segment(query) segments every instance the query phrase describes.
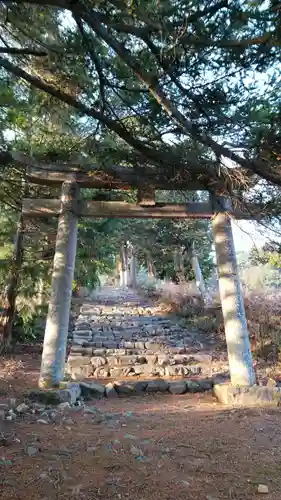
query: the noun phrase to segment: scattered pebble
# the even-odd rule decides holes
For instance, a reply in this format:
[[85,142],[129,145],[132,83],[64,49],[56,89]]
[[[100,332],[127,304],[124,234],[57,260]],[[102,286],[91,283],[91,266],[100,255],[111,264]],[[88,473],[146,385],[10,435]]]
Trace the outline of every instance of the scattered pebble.
[[63,402],[58,405],[58,409],[63,410],[71,408],[71,406],[69,402]]
[[66,418],[64,421],[64,422],[66,425],[70,425],[70,426],[74,424],[76,422],[72,421],[74,420],[70,418]]
[[136,440],[137,439],[136,436],[135,436],[131,434],[126,433],[124,436],[124,439]]
[[27,404],[23,403],[22,403],[16,407],[16,412],[22,414],[26,413],[29,409],[29,406]]
[[143,456],[143,451],[139,448],[135,447],[137,446],[132,445],[130,449],[131,454],[137,456]]
[[259,484],[258,487],[258,491],[256,491],[260,494],[268,494],[269,492],[268,486],[263,484]]
[[38,448],[34,446],[27,446],[26,448],[26,452],[30,457],[35,456],[38,452]]

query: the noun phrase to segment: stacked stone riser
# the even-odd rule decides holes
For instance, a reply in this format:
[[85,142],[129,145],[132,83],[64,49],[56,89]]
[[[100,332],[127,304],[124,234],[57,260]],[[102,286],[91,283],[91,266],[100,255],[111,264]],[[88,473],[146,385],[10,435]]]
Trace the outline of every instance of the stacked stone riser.
[[199,346],[193,335],[183,327],[172,322],[166,317],[154,315],[150,307],[139,307],[132,304],[128,306],[123,305],[83,305],[80,314],[76,320],[72,334],[72,346],[67,363],[67,373],[75,380],[92,377],[98,379],[132,377],[142,378],[149,377],[175,377],[179,378],[192,377],[200,375],[211,376],[211,359],[209,355],[197,353]]

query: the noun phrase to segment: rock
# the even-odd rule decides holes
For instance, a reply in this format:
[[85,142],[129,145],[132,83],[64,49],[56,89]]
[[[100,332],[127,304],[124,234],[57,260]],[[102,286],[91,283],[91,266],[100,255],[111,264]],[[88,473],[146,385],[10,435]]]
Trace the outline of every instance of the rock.
[[139,448],[133,445],[132,445],[130,449],[131,454],[135,456],[142,456],[144,455],[142,450]]
[[137,382],[133,382],[135,393],[137,394],[141,393],[145,391],[148,383],[147,381],[135,381]]
[[73,367],[87,365],[91,364],[91,360],[92,358],[88,356],[80,356],[74,355],[76,356],[69,356],[67,362],[68,366]]
[[16,418],[16,414],[12,411],[14,410],[9,410],[7,417],[6,415],[6,420],[9,421],[14,421]]
[[173,346],[169,348],[169,351],[173,354],[181,354],[185,353],[185,347],[183,346]]
[[268,494],[269,492],[268,486],[263,484],[259,484],[258,487],[257,493],[258,492],[260,494]]
[[190,374],[193,375],[200,375],[201,371],[202,373],[202,368],[200,366],[194,365],[189,365],[188,368]]
[[136,342],[135,343],[135,349],[137,349],[144,350],[145,348],[145,342],[138,341]]
[[189,355],[185,354],[175,354],[173,358],[176,364],[186,364],[187,360],[187,356]]
[[107,362],[110,367],[114,367],[118,365],[119,363],[119,357],[117,356],[108,356],[107,358]]
[[192,393],[201,392],[203,391],[203,388],[201,386],[199,381],[193,380],[185,380],[186,385],[187,387],[187,391]]
[[128,366],[136,364],[137,360],[137,356],[130,355],[126,355],[124,356],[120,356],[118,359],[118,364],[122,366]]
[[16,412],[20,414],[24,414],[25,413],[29,410],[29,406],[27,404],[23,403],[22,403],[16,407]]
[[156,380],[148,381],[147,383],[146,392],[166,392],[169,388],[169,384],[165,380],[159,379],[160,380]]
[[129,395],[135,392],[135,389],[133,384],[125,382],[115,382],[114,384],[116,391],[119,395]]
[[91,357],[92,355],[92,348],[90,347],[85,347],[74,345],[71,348],[70,353],[70,357],[77,356],[86,356]]
[[116,377],[124,377],[128,376],[131,372],[134,372],[134,370],[132,366],[128,366],[130,367],[122,367],[124,368],[119,367],[111,368],[110,371],[110,376],[115,378]]
[[146,357],[143,355],[138,355],[137,358],[137,363],[140,364],[146,364],[147,360],[146,362]]
[[42,424],[47,424],[49,423],[45,420],[43,419],[39,419],[38,418],[37,423]]
[[118,396],[118,395],[115,388],[114,384],[110,383],[108,383],[105,387],[105,393],[108,399],[109,398],[117,398]]
[[114,349],[118,348],[118,343],[114,341],[109,340],[107,341],[103,341],[103,346],[107,348],[114,348]]
[[97,378],[107,378],[109,376],[110,370],[109,372],[109,367],[107,365],[100,367],[96,368],[94,372],[94,376]]
[[26,448],[26,452],[30,457],[35,456],[38,452],[39,451],[37,447],[33,446],[27,446]]
[[203,379],[198,381],[202,389],[202,391],[207,391],[212,390],[213,384],[213,383],[212,379]]
[[175,365],[171,366],[166,366],[165,369],[165,374],[168,376],[186,376],[188,373],[188,369],[186,366],[182,365]]
[[93,349],[93,355],[98,357],[103,356],[106,352],[106,350],[101,348],[99,349]]
[[158,375],[163,376],[164,374],[164,367],[162,367],[154,365],[146,364],[142,364],[144,365],[135,365],[134,367],[134,371],[136,375],[144,375],[149,376]]
[[57,391],[59,396],[61,400],[60,402],[67,402],[71,404],[75,404],[76,402],[80,397],[81,393],[81,389],[79,384],[75,383],[67,383],[66,387],[65,389],[61,389]]
[[158,357],[157,355],[151,354],[145,354],[146,361],[148,364],[152,364],[152,365],[157,363]]
[[67,425],[71,426],[71,425],[75,424],[74,420],[69,417],[69,418],[64,419],[64,424]]
[[238,406],[269,406],[278,406],[280,403],[280,398],[281,394],[276,387],[261,386],[241,387],[236,387],[229,384],[215,384],[214,387],[214,393],[218,400],[224,404]]
[[73,380],[77,380],[77,381],[81,380],[85,378],[89,378],[93,373],[94,367],[91,365],[77,366],[67,365],[67,372],[71,377]]
[[69,402],[62,402],[64,403],[60,403],[58,406],[58,409],[63,410],[71,408],[71,406]]
[[60,403],[67,402],[73,404],[78,400],[81,394],[81,390],[79,384],[73,383],[67,383],[64,389],[39,390],[35,391],[30,391],[27,395],[28,398],[33,401],[38,402],[49,405],[59,405]]
[[148,343],[147,341],[145,345],[146,349],[149,349],[153,351],[161,351],[162,348],[163,350],[163,345],[160,343],[149,341]]
[[158,358],[157,362],[160,366],[164,366],[169,364],[170,359],[168,355],[164,354],[158,354]]
[[135,347],[135,342],[128,341],[124,341],[123,344],[124,348],[129,349],[134,349]]
[[143,381],[131,382],[123,382],[117,381],[119,382],[114,382],[115,387],[118,394],[123,395],[130,395],[139,394],[144,391],[146,387],[148,382]]
[[85,383],[87,382],[81,382],[80,385],[82,396],[86,399],[96,398],[100,398],[104,396],[105,392],[105,386],[102,384],[97,383],[93,382]]
[[91,358],[91,364],[95,367],[93,368],[98,368],[98,367],[106,365],[107,361],[106,358],[99,356],[95,356]]
[[187,387],[185,381],[171,381],[173,382],[169,382],[169,391],[173,394],[183,394],[187,392]]

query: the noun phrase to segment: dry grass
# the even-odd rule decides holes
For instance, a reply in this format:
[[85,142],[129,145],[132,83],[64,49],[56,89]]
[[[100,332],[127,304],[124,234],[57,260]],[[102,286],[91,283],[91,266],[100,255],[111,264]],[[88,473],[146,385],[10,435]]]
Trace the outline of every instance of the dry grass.
[[[272,291],[265,289],[256,291],[245,291],[244,295],[245,307],[252,348],[255,357],[264,359],[276,363],[278,360],[278,355],[281,343],[281,291]],[[175,313],[185,317],[188,324],[196,328],[203,333],[217,333],[219,339],[224,340],[224,323],[218,295],[213,295],[213,303],[205,307],[202,302],[200,294],[193,283],[174,284],[170,282],[166,282],[154,290],[154,296],[159,302],[165,306],[166,311]]]
[[198,312],[202,311],[204,305],[200,294],[196,288],[195,284],[186,282],[179,284],[175,284],[171,282],[165,282],[160,284],[159,284],[153,293],[154,298],[158,300],[158,302],[166,306],[166,310],[170,310],[170,312],[175,312],[182,315],[187,316],[195,314],[198,314]]

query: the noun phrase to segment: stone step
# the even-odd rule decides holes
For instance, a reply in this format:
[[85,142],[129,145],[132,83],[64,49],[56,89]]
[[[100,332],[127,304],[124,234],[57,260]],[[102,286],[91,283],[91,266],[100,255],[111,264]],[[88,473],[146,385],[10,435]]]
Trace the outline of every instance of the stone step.
[[118,356],[115,354],[110,355],[102,350],[91,351],[88,347],[85,351],[78,347],[77,350],[71,350],[67,363],[67,373],[71,375],[74,379],[91,377],[100,378],[138,376],[156,376],[179,377],[199,375],[202,373],[210,374],[211,370],[211,362],[210,357],[197,359],[193,357],[186,356],[185,358],[180,357],[176,358],[168,354],[145,354],[140,355],[124,354]]
[[81,363],[85,364],[84,358],[88,356],[93,357],[103,357],[110,364],[118,365],[119,364],[153,363],[162,366],[170,364],[175,365],[179,364],[182,365],[187,365],[195,363],[198,363],[207,365],[211,363],[212,359],[210,355],[198,353],[187,354],[172,354],[168,351],[164,352],[156,352],[144,350],[116,349],[112,349],[108,350],[103,348],[97,349],[90,347],[72,346],[69,357],[81,358]]
[[192,377],[202,375],[206,376],[210,374],[210,371],[202,368],[201,366],[191,365],[186,366],[182,365],[172,365],[162,366],[151,364],[130,365],[118,366],[103,365],[97,367],[91,364],[79,365],[81,364],[73,364],[73,362],[68,362],[66,368],[66,372],[75,380],[93,377],[97,379],[131,377],[175,377],[184,378],[188,376]]
[[196,376],[203,374],[210,375],[211,367],[211,357],[206,354],[195,352],[198,345],[195,335],[166,316],[158,313],[157,309],[148,304],[138,305],[126,292],[120,296],[119,292],[109,300],[104,297],[99,297],[99,303],[82,305],[80,313],[72,323],[72,330],[73,339],[72,346],[67,364],[67,371],[73,379],[97,378],[101,379],[128,378],[161,377],[180,378]]

